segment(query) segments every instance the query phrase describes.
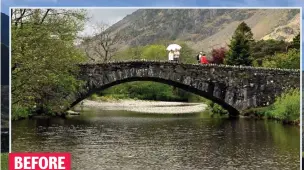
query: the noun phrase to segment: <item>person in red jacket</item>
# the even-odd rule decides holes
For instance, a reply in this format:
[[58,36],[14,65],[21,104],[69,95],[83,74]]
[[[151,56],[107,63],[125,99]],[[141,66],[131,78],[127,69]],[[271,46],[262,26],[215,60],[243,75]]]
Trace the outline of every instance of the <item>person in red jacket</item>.
[[204,64],[208,64],[209,63],[205,54],[203,54],[200,59],[201,62],[199,63]]

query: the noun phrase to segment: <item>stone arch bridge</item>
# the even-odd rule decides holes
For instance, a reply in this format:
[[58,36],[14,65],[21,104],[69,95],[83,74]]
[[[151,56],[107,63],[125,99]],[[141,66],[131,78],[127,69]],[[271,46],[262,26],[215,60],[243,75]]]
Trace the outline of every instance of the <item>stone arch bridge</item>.
[[287,89],[296,88],[300,88],[300,70],[281,69],[271,68],[262,68],[243,66],[235,66],[208,64],[207,65],[191,64],[175,63],[156,61],[129,61],[125,62],[116,62],[97,64],[83,64],[79,65],[80,69],[80,73],[79,78],[86,82],[85,86],[75,94],[68,97],[72,107],[81,101],[94,93],[118,84],[133,81],[152,81],[159,82],[171,85],[196,94],[204,97],[217,103],[229,111],[230,115],[236,115],[247,109],[264,106],[271,104],[275,101],[275,97],[278,96]]

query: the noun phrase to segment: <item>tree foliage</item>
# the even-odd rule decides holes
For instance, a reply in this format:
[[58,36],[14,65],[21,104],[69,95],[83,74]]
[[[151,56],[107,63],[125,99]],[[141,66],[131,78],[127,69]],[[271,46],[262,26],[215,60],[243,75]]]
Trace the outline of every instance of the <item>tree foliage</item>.
[[253,40],[253,35],[249,26],[244,22],[242,22],[236,29],[229,45],[229,50],[226,58],[225,63],[229,65],[251,65],[252,61],[251,57],[251,53],[250,44]]
[[263,61],[263,67],[281,68],[292,69],[300,69],[300,51],[296,49],[291,49],[286,53],[279,53],[273,56],[270,56]]
[[[298,34],[298,35],[294,37],[293,41],[289,43],[282,41],[274,41],[276,40],[267,41],[270,43],[265,44],[263,49],[267,49],[265,46],[270,45],[274,47],[270,50],[266,50],[269,52],[264,54],[265,55],[263,59],[262,60],[261,58],[259,63],[255,62],[254,65],[258,66],[269,67],[281,68],[294,69],[299,69],[300,67],[300,34]],[[274,44],[279,44],[277,45],[272,45]]]
[[253,61],[255,66],[262,66],[262,63],[265,58],[265,57],[274,55],[277,53],[283,53],[287,52],[290,43],[283,41],[279,41],[271,39],[269,40],[262,40],[256,41],[251,44],[252,56]]
[[[123,60],[121,61],[128,60],[136,59],[157,60],[164,60],[164,61],[168,60],[168,51],[166,50],[166,46],[170,44],[167,42],[163,42],[158,44],[153,44],[145,46],[140,46],[129,48],[125,50],[116,53],[113,57],[114,60]],[[196,63],[194,51],[185,43],[183,42],[177,42],[182,48],[180,52],[180,61],[183,63]]]
[[[140,81],[142,82],[131,82],[118,85],[114,86],[99,93],[99,95],[101,95],[104,97],[114,99],[112,98],[117,99],[129,98],[145,100],[169,101],[207,101],[201,97],[194,94],[172,86],[166,84],[154,82],[144,81]],[[97,98],[94,94],[92,98]]]
[[177,44],[181,45],[182,49],[181,50],[180,57],[180,61],[183,63],[196,63],[197,61],[196,62],[196,58],[195,56],[197,55],[195,51],[185,43],[183,42],[178,42]]
[[166,47],[162,45],[151,45],[143,47],[142,52],[142,57],[143,59],[152,60],[161,60],[165,58],[167,56]]
[[222,47],[220,48],[214,49],[213,48],[211,53],[212,57],[211,62],[217,64],[223,64],[224,62],[225,57],[227,52],[226,48]]
[[296,35],[293,39],[292,43],[291,44],[291,48],[294,48],[300,50],[300,33]]
[[80,10],[46,9],[12,9],[12,15],[11,26],[12,36],[12,101],[13,107],[18,106],[33,108],[36,106],[39,110],[55,112],[59,110],[59,106],[63,106],[67,103],[63,103],[65,97],[71,93],[77,90],[81,83],[75,77],[78,70],[75,64],[84,61],[83,54],[76,48],[74,44],[77,37],[77,33],[82,30],[85,18],[85,12]]

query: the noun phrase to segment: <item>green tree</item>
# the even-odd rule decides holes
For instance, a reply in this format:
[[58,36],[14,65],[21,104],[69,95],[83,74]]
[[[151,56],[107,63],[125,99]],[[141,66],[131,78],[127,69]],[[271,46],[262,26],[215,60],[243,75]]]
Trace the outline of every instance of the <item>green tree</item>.
[[286,53],[279,53],[274,56],[267,57],[263,62],[263,67],[281,68],[292,69],[300,69],[300,51],[296,49],[291,49]]
[[128,48],[126,49],[115,53],[115,54],[112,59],[115,60],[121,61],[128,60],[142,59],[143,57],[142,58],[143,47],[141,46],[136,46],[138,47]]
[[85,11],[77,10],[49,9],[12,9],[12,28],[11,26],[12,36],[12,100],[13,108],[23,107],[31,109],[35,107],[42,112],[59,112],[61,108],[66,106],[65,97],[74,92],[80,87],[81,83],[75,77],[78,70],[77,63],[84,61],[85,57],[75,46],[75,41],[77,38],[77,33],[83,29],[85,18]]
[[177,44],[178,44],[182,47],[180,55],[180,61],[183,63],[197,63],[195,56],[197,55],[193,49],[188,46],[185,42],[177,42]]
[[291,48],[294,48],[299,50],[300,48],[300,33],[296,35],[293,39],[292,43],[291,44]]
[[253,40],[253,35],[249,26],[244,22],[242,22],[237,28],[235,31],[233,36],[232,37],[229,47],[230,48],[228,52],[227,57],[225,60],[225,63],[229,65],[251,65],[252,61],[251,57],[251,53],[250,44]]
[[167,54],[166,47],[162,45],[147,45],[149,46],[145,46],[142,51],[142,55],[143,59],[152,60],[165,60],[163,59],[167,58]]
[[280,41],[279,41],[271,39],[268,40],[261,40],[251,43],[251,47],[253,63],[254,66],[262,66],[262,63],[266,56],[273,56],[277,53],[283,53],[287,52],[288,48],[288,46],[291,44],[282,40]]

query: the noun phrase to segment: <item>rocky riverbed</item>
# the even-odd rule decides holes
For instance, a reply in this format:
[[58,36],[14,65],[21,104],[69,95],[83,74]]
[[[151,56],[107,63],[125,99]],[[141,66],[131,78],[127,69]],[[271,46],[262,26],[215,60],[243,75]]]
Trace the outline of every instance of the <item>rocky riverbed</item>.
[[100,108],[104,110],[122,110],[138,112],[150,113],[169,114],[181,114],[192,113],[201,112],[205,110],[206,110],[207,106],[206,104],[200,103],[195,103],[177,102],[173,102],[153,101],[131,100],[122,100],[106,102],[104,101],[100,101],[84,100],[81,104],[77,105],[80,107],[87,108]]

